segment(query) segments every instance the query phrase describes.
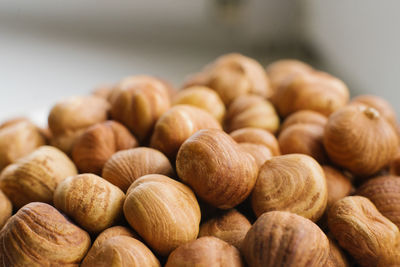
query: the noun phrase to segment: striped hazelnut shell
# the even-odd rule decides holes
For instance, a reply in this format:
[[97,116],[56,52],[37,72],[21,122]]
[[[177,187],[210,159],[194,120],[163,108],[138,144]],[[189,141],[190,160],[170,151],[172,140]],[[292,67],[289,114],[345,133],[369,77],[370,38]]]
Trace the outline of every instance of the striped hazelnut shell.
[[280,132],[283,132],[284,130],[292,125],[299,124],[307,124],[318,125],[324,128],[327,122],[328,118],[322,114],[318,112],[310,110],[301,110],[293,113],[284,120],[280,128]]
[[354,188],[351,182],[348,178],[343,175],[343,173],[331,166],[323,165],[322,167],[326,178],[328,193],[327,211],[337,200],[348,196],[354,192]]
[[7,220],[11,217],[12,213],[12,204],[11,202],[4,193],[0,190],[0,231],[5,224]]
[[278,142],[275,136],[271,133],[265,130],[257,128],[248,127],[242,128],[234,131],[229,134],[236,142],[241,143],[248,143],[259,144],[269,148],[273,156],[277,156],[281,154]]
[[272,152],[266,147],[262,145],[250,143],[239,143],[239,147],[244,151],[250,154],[255,160],[258,167],[259,168],[264,164],[266,160],[272,158]]

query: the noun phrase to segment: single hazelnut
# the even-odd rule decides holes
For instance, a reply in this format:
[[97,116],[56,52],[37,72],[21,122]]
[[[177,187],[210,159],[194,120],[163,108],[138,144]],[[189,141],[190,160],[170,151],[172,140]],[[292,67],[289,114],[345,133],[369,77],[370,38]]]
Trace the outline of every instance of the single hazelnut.
[[134,136],[132,136],[128,129],[118,122],[112,121],[101,122],[90,127],[78,138],[74,144],[72,152],[72,158],[81,173],[92,173],[100,175],[104,165],[111,156],[118,151],[127,149],[138,146],[138,143]]
[[258,96],[252,95],[247,96],[242,96],[235,99],[231,104],[228,109],[225,121],[225,125],[228,132],[231,132],[238,129],[249,127],[264,129],[274,133],[278,130],[279,126],[279,118],[277,114],[273,105],[269,101]]
[[165,267],[184,267],[199,266],[222,267],[245,267],[244,263],[241,258],[240,252],[235,247],[216,237],[202,237],[198,239],[182,245],[175,249],[169,256]]
[[322,164],[327,162],[327,156],[324,147],[323,143],[324,131],[324,127],[319,125],[313,124],[294,124],[284,129],[279,135],[278,140],[282,154],[290,154],[297,153],[309,155]]
[[52,107],[48,119],[48,124],[53,136],[50,142],[52,145],[56,146],[68,154],[70,153],[74,142],[84,131],[86,128],[99,122],[106,121],[110,107],[109,103],[105,100],[99,97],[91,96],[81,96],[79,97],[72,97],[59,102]]
[[138,137],[141,142],[146,141],[150,135],[156,122],[164,112],[168,110],[170,106],[170,99],[167,87],[164,82],[156,78],[148,76],[141,75],[139,76],[132,76],[124,79],[117,85],[118,89],[117,95],[114,101],[112,102],[111,113],[112,118],[123,123],[126,126]]
[[155,149],[144,147],[135,148],[126,150],[115,153],[105,164],[103,170],[102,177],[111,183],[117,186],[125,192],[134,181],[140,177],[149,174],[162,174],[170,177],[174,177],[174,171],[168,158],[161,152]]
[[329,211],[328,218],[329,229],[338,241],[341,247],[351,254],[361,266],[376,266],[381,258],[384,258],[393,253],[396,248],[396,244],[400,237],[399,228],[379,212],[371,201],[364,197],[358,196],[349,196],[339,200],[333,204]]
[[221,124],[225,115],[225,106],[217,93],[211,89],[207,87],[203,86],[193,86],[180,91],[174,96],[173,101],[173,105],[177,105],[184,104],[195,106],[204,110],[208,112],[218,121],[219,121]]
[[52,204],[54,192],[59,183],[69,176],[78,174],[76,168],[72,161],[61,151],[55,147],[47,146],[42,146],[30,154],[7,167],[0,175],[0,189],[6,194],[13,204],[16,209],[17,209],[31,202],[38,201]]
[[33,151],[40,146],[45,145],[45,140],[41,134],[38,128],[30,122],[23,119],[15,121],[15,120],[5,122],[0,129],[0,171],[8,165],[14,162],[20,158],[25,156],[29,154]]
[[370,107],[349,105],[340,109],[330,116],[325,128],[324,139],[324,145],[327,153],[332,162],[351,171],[354,175],[367,176],[376,173],[384,167],[388,165],[395,156],[398,148],[398,140],[397,135],[393,128],[380,114],[376,109]]
[[252,193],[251,200],[253,210],[257,217],[261,216],[264,212],[276,210],[287,211],[298,214],[315,222],[322,216],[327,204],[327,187],[324,173],[320,165],[312,158],[306,155],[298,154],[290,154],[281,156],[274,157],[266,161],[260,169],[255,187]]
[[301,216],[289,212],[279,211],[271,211],[261,215],[249,230],[243,242],[241,251],[246,261],[250,267],[267,266],[294,266],[298,267],[325,266],[329,257],[329,243],[328,239],[322,230],[315,224],[311,221]]
[[13,216],[9,220],[0,233],[0,264],[1,267],[12,266],[78,266],[88,250],[90,246],[90,237],[87,233],[67,220],[64,216],[53,207],[45,203],[33,202],[23,207]]
[[307,124],[318,125],[324,128],[327,122],[328,118],[320,113],[310,110],[301,110],[293,113],[286,118],[283,122],[280,128],[280,132],[282,132],[287,128],[295,124]]
[[207,112],[199,108],[188,105],[178,105],[173,107],[165,113],[163,115],[157,122],[152,136],[150,146],[164,153],[168,157],[174,159],[182,143],[197,131],[201,129],[213,128],[217,129],[221,129],[221,126],[215,118]]
[[11,202],[4,193],[0,190],[0,231],[5,224],[7,220],[11,217],[12,213],[12,204]]
[[72,218],[83,228],[92,233],[97,233],[111,226],[121,218],[122,214],[122,208],[125,198],[125,194],[117,187],[100,177],[93,174],[80,174],[82,175],[72,176],[66,179],[59,184],[54,194],[54,204],[56,208],[62,211]]
[[340,80],[326,73],[318,71],[313,71],[292,76],[291,78],[286,81],[276,96],[276,106],[279,113],[283,118],[295,112],[301,110],[312,110],[328,116],[335,111],[345,105],[349,99],[349,92],[347,86]]
[[234,246],[239,249],[241,248],[241,245],[244,238],[251,226],[251,224],[247,218],[235,209],[232,209],[221,214],[201,224],[200,228],[199,237],[208,236],[213,236],[219,238],[224,241]]
[[263,145],[268,148],[271,152],[273,156],[277,156],[281,154],[278,142],[275,136],[271,133],[265,130],[257,128],[253,128],[250,127],[246,128],[242,128],[234,131],[230,133],[230,135],[236,142],[241,143],[250,143]]
[[327,210],[338,200],[347,196],[348,196],[354,192],[354,188],[350,180],[345,176],[338,170],[332,167],[327,165],[323,165],[322,167],[326,178],[328,193]]
[[254,158],[256,163],[259,169],[264,163],[267,160],[273,157],[271,150],[263,145],[250,143],[239,143],[239,147],[244,151],[248,153]]
[[253,157],[249,154],[241,149],[237,143],[227,134],[221,130],[213,129],[205,129],[197,132],[183,143],[178,153],[176,163],[177,174],[182,181],[190,186],[198,196],[210,204],[221,209],[229,209],[234,207],[245,200],[253,189],[256,181],[258,169],[257,165]]
[[377,110],[381,115],[383,117],[392,125],[395,127],[397,126],[396,112],[395,111],[389,102],[382,98],[378,96],[370,95],[360,95],[354,98],[353,98],[350,104],[365,104],[363,105],[369,106]]
[[123,208],[126,220],[133,228],[146,242],[151,248],[161,255],[166,256],[173,250],[182,244],[186,243],[196,238],[199,231],[200,215],[200,208],[195,196],[191,189],[183,184],[176,181],[163,175],[153,174],[143,176],[135,181],[130,187],[127,192],[127,196]]
[[400,177],[387,175],[374,178],[369,180],[359,187],[357,191],[357,195],[363,196],[371,200],[379,211],[384,216],[390,220],[400,228]]
[[326,265],[328,267],[350,267],[350,263],[348,261],[346,256],[339,246],[336,243],[333,239],[329,238],[329,243],[330,251],[328,261]]

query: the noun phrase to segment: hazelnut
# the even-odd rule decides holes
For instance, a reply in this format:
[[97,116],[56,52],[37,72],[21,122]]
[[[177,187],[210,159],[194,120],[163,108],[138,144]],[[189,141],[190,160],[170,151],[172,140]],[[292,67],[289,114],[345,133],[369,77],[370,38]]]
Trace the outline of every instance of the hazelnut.
[[12,204],[11,202],[4,193],[0,190],[0,231],[8,219],[9,218],[11,217],[12,213]]
[[330,251],[328,261],[326,265],[328,267],[350,267],[350,265],[346,257],[346,256],[339,246],[337,245],[335,241],[330,238],[327,239],[329,239],[329,243]]
[[21,208],[15,215],[10,218],[8,222],[0,232],[0,263],[1,266],[78,266],[80,262],[85,255],[90,246],[90,238],[87,233],[70,222],[60,213],[53,207],[45,203],[33,202]]
[[358,188],[357,193],[359,195],[366,197],[373,202],[376,207],[379,211],[384,216],[390,220],[400,228],[400,177],[396,176],[389,176],[382,176],[374,178],[368,181]]
[[393,175],[399,176],[400,174],[400,149],[399,149],[396,154],[396,155],[393,159],[390,164],[390,173]]
[[79,97],[72,97],[59,102],[51,109],[48,119],[48,124],[53,136],[51,141],[51,144],[59,148],[68,154],[70,153],[74,142],[84,131],[87,128],[92,125],[106,120],[110,106],[108,102],[100,97],[90,96],[81,96]]
[[137,140],[130,134],[129,130],[119,123],[114,121],[107,121],[105,122],[96,124],[88,128],[76,141],[73,147],[72,154],[72,158],[81,173],[88,173],[101,174],[104,165],[111,156],[116,152],[120,150],[123,150],[138,146]]
[[40,133],[37,127],[30,122],[23,119],[16,121],[8,121],[4,123],[0,129],[0,171],[8,165],[14,162],[20,158],[25,156],[29,154],[34,150],[40,146],[45,145],[45,140]]
[[122,214],[122,208],[125,198],[125,194],[117,187],[100,177],[93,174],[80,174],[82,175],[72,176],[66,179],[59,184],[54,194],[54,203],[56,208],[64,212],[76,221],[82,227],[92,233],[97,233],[109,227],[121,218]]
[[263,145],[268,148],[271,152],[273,156],[277,156],[281,154],[278,142],[275,136],[269,132],[265,130],[257,128],[253,128],[249,127],[248,128],[244,128],[236,130],[230,133],[230,135],[236,142],[241,143],[250,143]]
[[328,118],[320,113],[310,110],[301,110],[293,113],[284,120],[280,128],[280,132],[282,132],[287,128],[293,125],[298,124],[307,124],[318,125],[324,128],[327,122]]
[[177,248],[169,255],[168,260],[165,266],[168,267],[184,267],[199,266],[222,267],[243,267],[244,265],[239,252],[235,247],[216,237],[202,237],[198,239],[182,245]]
[[181,91],[174,96],[173,101],[173,105],[185,104],[195,106],[204,110],[210,113],[215,119],[221,123],[225,115],[225,106],[217,93],[211,89],[207,87],[203,86],[193,86]]
[[138,137],[140,141],[146,141],[150,135],[156,122],[164,112],[168,110],[170,106],[170,99],[167,87],[164,82],[156,78],[142,75],[140,76],[133,76],[123,79],[118,85],[118,92],[112,104],[111,113],[112,118],[123,123],[126,126]]
[[345,105],[349,99],[349,92],[347,86],[340,80],[326,73],[318,71],[313,71],[292,76],[291,78],[286,81],[276,96],[276,106],[280,115],[285,117],[299,110],[312,110],[328,116],[335,111]]
[[52,204],[54,191],[59,183],[69,176],[78,174],[76,168],[72,161],[61,151],[55,147],[47,146],[42,146],[27,156],[8,166],[0,175],[0,188],[8,197],[17,209],[31,202],[38,201]]
[[182,143],[197,131],[201,129],[212,128],[221,129],[221,126],[215,118],[207,112],[194,106],[184,105],[176,105],[169,110],[157,121],[151,140],[151,147],[152,147],[164,153],[168,158],[175,158],[176,155]]
[[329,242],[327,237],[318,226],[311,221],[305,218],[292,213],[281,211],[271,211],[261,215],[249,230],[242,244],[242,252],[246,261],[250,267],[267,266],[294,266],[298,267],[323,266],[327,263],[329,256]]
[[112,93],[113,89],[116,86],[112,84],[102,84],[95,87],[91,94],[94,96],[102,98],[108,101]]
[[102,177],[111,183],[117,186],[122,190],[126,192],[130,185],[138,178],[147,174],[162,174],[170,177],[174,176],[174,171],[167,157],[159,151],[155,149],[144,147],[138,147],[140,148],[129,149],[115,153],[105,164],[103,170]]
[[394,253],[395,247],[400,237],[399,230],[396,225],[391,222],[379,212],[371,201],[364,197],[358,196],[349,196],[339,200],[333,204],[329,211],[328,218],[329,229],[338,241],[341,247],[348,251],[357,261],[362,266],[377,266],[379,259],[387,257],[390,254]]
[[324,143],[325,149],[330,159],[336,164],[347,169],[356,175],[363,176],[371,175],[377,172],[389,164],[396,154],[398,147],[398,139],[396,133],[393,128],[380,114],[376,109],[370,107],[349,105],[340,109],[330,116],[325,128],[324,139]]
[[327,165],[322,166],[326,178],[328,193],[327,210],[338,200],[347,196],[353,193],[354,189],[350,180],[346,177],[338,170],[332,167]]
[[241,245],[244,238],[251,226],[251,224],[247,218],[235,209],[232,209],[221,214],[201,224],[200,228],[199,237],[208,236],[213,236],[219,238],[224,241],[234,246],[239,249],[241,248]]
[[313,124],[294,124],[284,129],[279,135],[278,140],[282,154],[290,154],[297,153],[304,154],[308,155],[312,157],[320,163],[324,163],[327,162],[327,158],[323,143],[324,127],[319,125]]
[[258,169],[257,165],[253,157],[241,149],[237,143],[227,134],[221,130],[213,129],[205,129],[197,132],[183,143],[178,153],[176,163],[177,174],[182,181],[190,186],[198,196],[210,204],[221,209],[229,209],[244,201],[250,193],[253,188],[256,181]]
[[273,105],[269,101],[262,98],[258,96],[250,95],[248,96],[242,96],[234,100],[229,107],[228,110],[225,121],[225,125],[228,132],[231,132],[238,129],[249,127],[264,129],[274,133],[278,130],[279,126],[279,118],[277,114]]
[[195,239],[198,235],[200,219],[200,209],[196,198],[191,189],[183,184],[178,182],[163,175],[153,174],[143,176],[135,181],[130,187],[127,192],[127,196],[123,208],[126,220],[145,241],[153,249],[158,253],[165,256],[180,245]]
[[239,143],[239,147],[244,151],[248,153],[254,158],[256,163],[259,169],[262,165],[263,165],[265,161],[271,158],[272,158],[272,152],[268,148],[264,146],[259,144],[247,143]]
[[287,211],[295,213],[316,222],[322,216],[327,204],[327,187],[324,173],[320,165],[313,159],[306,155],[296,154],[287,155],[274,157],[266,161],[260,169],[255,187],[252,193],[251,200],[253,210],[259,218],[264,212],[276,210]]

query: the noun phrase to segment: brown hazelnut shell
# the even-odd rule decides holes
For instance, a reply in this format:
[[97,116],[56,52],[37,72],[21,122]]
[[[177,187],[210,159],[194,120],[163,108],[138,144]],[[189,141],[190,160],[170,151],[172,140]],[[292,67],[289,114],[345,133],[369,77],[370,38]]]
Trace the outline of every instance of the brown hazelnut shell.
[[0,231],[5,224],[7,220],[11,217],[12,213],[12,204],[11,202],[4,193],[0,190]]
[[273,156],[277,156],[281,154],[278,142],[276,138],[273,134],[268,131],[262,129],[256,128],[246,127],[248,128],[242,128],[234,131],[230,133],[230,135],[236,142],[241,143],[251,143],[263,145],[268,148],[269,148]]

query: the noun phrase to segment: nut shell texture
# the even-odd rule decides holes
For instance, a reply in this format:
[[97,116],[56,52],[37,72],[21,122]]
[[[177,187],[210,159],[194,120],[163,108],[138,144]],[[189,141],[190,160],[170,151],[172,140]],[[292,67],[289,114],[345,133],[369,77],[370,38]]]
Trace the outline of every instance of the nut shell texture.
[[344,176],[341,172],[334,168],[330,166],[324,165],[322,167],[324,171],[326,179],[328,192],[328,197],[327,210],[338,200],[351,194],[354,190],[352,184],[349,179]]
[[198,196],[210,204],[221,209],[229,209],[236,206],[247,198],[254,186],[257,176],[258,168],[254,159],[250,154],[240,149],[239,145],[227,134],[221,130],[209,129],[199,131],[188,139],[181,147],[178,154],[176,164],[177,172],[180,179],[191,187]]
[[173,250],[180,245],[195,239],[198,235],[200,219],[200,208],[195,196],[191,189],[183,184],[178,182],[163,175],[151,174],[142,177],[136,180],[128,190],[126,200],[124,204],[124,211],[125,217],[134,230],[142,237],[150,247],[160,254],[166,256]]
[[234,131],[230,133],[230,135],[236,142],[241,143],[250,143],[259,144],[269,148],[273,155],[274,156],[282,155],[281,154],[278,142],[275,136],[271,133],[265,130],[257,128],[253,128],[249,127],[250,128],[242,128]]
[[284,130],[292,125],[297,124],[319,125],[324,128],[327,122],[328,118],[320,113],[310,110],[301,110],[293,113],[285,119],[280,128],[280,132],[283,132]]
[[55,147],[47,146],[42,146],[30,154],[4,169],[0,176],[0,188],[9,198],[12,202],[15,208],[19,208],[26,204],[36,201],[44,202],[49,204],[53,203],[53,196],[58,184],[69,176],[78,174],[76,168],[72,161],[61,151]]
[[331,115],[325,128],[324,141],[324,145],[329,158],[336,164],[349,170],[354,174],[361,176],[366,176],[371,175],[377,172],[385,166],[389,164],[396,154],[398,147],[398,139],[396,133],[391,125],[380,115],[378,111],[370,107],[349,105],[343,108]]
[[168,267],[184,267],[199,266],[222,267],[242,267],[244,264],[241,258],[240,253],[235,247],[230,245],[222,240],[215,237],[202,237],[194,241],[181,245],[171,253],[165,266]]
[[311,221],[305,218],[292,213],[279,211],[273,211],[265,213],[257,219],[246,235],[242,245],[242,253],[246,261],[250,267],[267,266],[294,266],[298,267],[325,266],[329,256],[329,242],[327,237],[318,226]]
[[94,233],[100,232],[114,224],[122,216],[122,208],[125,198],[125,194],[118,188],[100,177],[93,174],[80,174],[82,175],[73,176],[66,179],[58,185],[54,195],[54,203],[56,208],[64,212],[76,221],[81,226],[88,231]]
[[253,210],[258,217],[265,212],[274,210],[287,211],[300,215],[313,221],[317,221],[322,215],[327,204],[327,187],[323,170],[317,162],[309,156],[298,154],[289,154],[291,155],[278,156],[266,161],[260,169],[256,184],[253,191],[251,199]]
[[4,193],[0,190],[0,231],[8,219],[9,218],[11,217],[12,213],[12,204],[11,202]]
[[90,237],[86,232],[71,223],[60,213],[53,207],[44,203],[33,202],[23,207],[10,219],[6,225],[0,232],[0,267],[17,266],[78,266],[81,260],[85,255],[90,246]]

